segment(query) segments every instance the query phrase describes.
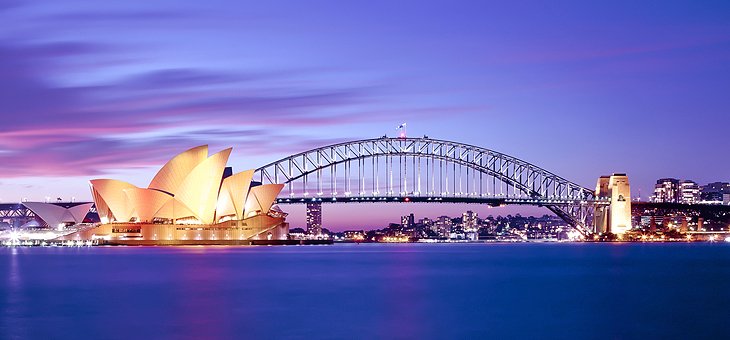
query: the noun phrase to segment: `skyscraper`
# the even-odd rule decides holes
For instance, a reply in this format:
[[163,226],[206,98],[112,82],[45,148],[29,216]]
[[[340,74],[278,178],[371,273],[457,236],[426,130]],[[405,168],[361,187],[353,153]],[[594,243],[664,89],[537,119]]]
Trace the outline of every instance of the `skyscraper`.
[[317,236],[322,234],[322,223],[321,218],[322,214],[321,207],[321,202],[310,202],[306,204],[306,213],[307,233],[311,235]]

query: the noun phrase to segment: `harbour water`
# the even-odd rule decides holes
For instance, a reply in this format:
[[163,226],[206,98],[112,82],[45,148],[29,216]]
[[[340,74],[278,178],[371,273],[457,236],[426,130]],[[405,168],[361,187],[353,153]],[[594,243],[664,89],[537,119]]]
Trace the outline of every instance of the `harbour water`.
[[0,339],[125,339],[148,338],[212,339],[335,338],[399,338],[403,339],[466,338],[730,338],[730,243],[709,244],[591,244],[581,243],[517,244],[346,244],[327,246],[171,247],[0,248]]

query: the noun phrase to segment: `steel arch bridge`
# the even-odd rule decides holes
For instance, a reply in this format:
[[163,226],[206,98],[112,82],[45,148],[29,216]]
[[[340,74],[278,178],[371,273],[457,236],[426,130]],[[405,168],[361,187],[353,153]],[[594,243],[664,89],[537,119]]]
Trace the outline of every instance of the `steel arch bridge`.
[[596,197],[594,192],[539,167],[514,157],[481,147],[455,142],[427,138],[382,138],[350,141],[317,148],[287,157],[258,168],[253,178],[263,184],[286,184],[276,202],[282,203],[331,202],[397,202],[480,203],[493,205],[520,204],[544,206],[563,219],[586,237],[593,232],[592,216],[596,207],[609,204],[608,200]]

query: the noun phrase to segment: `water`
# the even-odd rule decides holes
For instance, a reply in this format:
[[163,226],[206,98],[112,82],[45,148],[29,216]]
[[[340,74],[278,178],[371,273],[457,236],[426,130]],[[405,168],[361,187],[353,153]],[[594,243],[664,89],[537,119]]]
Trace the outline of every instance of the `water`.
[[151,247],[31,248],[0,248],[0,338],[70,339],[201,338],[391,338],[414,339],[445,338],[730,338],[730,244],[360,244],[326,246],[236,247]]

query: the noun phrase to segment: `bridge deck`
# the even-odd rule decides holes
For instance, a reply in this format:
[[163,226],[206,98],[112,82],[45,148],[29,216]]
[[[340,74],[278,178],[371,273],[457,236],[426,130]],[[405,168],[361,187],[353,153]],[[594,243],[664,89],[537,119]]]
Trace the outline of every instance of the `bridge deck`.
[[550,199],[522,198],[469,197],[432,197],[410,196],[387,197],[379,196],[359,196],[357,197],[300,197],[278,198],[276,202],[279,204],[299,204],[315,202],[328,203],[456,203],[479,204],[486,204],[492,206],[517,205],[536,205],[540,206],[557,205],[573,205],[580,204],[607,205],[611,203],[604,200],[586,200]]

